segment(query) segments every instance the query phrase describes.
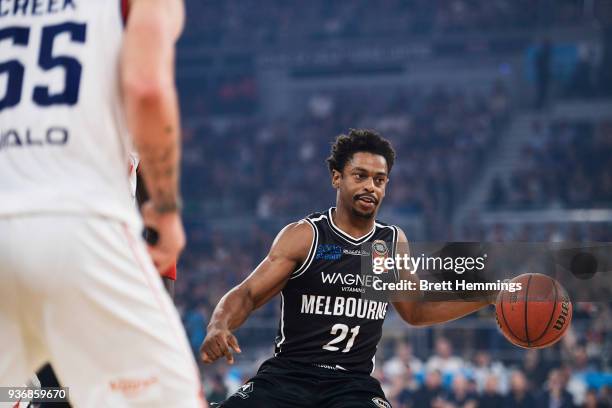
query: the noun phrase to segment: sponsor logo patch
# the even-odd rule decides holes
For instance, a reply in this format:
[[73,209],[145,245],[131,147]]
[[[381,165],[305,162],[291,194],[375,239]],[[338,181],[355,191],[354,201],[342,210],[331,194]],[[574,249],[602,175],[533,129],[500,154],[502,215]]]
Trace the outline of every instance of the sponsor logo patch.
[[388,250],[387,246],[385,242],[381,240],[375,240],[372,244],[372,249],[376,257],[377,256],[386,256],[388,252]]
[[342,255],[342,247],[338,245],[332,244],[322,244],[317,247],[317,250],[315,256],[315,260],[329,260],[336,261],[341,259]]
[[345,249],[347,248],[343,249],[343,254],[347,255],[360,256],[369,256],[370,254],[370,252],[364,249]]
[[[381,259],[384,263],[384,259],[388,257],[389,250],[385,242],[381,240],[375,240],[372,244],[372,261],[375,266],[376,259]],[[379,274],[386,273],[390,272],[385,268],[383,266],[382,270],[376,271],[375,269],[374,273],[378,275]]]

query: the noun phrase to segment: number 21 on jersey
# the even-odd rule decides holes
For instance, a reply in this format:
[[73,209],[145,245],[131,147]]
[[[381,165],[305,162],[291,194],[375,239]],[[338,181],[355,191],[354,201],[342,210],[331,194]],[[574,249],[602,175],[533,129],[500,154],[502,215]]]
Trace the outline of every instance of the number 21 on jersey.
[[333,345],[343,342],[347,336],[350,330],[351,336],[342,350],[342,353],[346,353],[350,351],[359,332],[360,326],[356,326],[350,329],[346,324],[336,323],[331,329],[330,334],[336,337],[322,347],[324,349],[330,351],[336,351],[340,350],[340,347]]

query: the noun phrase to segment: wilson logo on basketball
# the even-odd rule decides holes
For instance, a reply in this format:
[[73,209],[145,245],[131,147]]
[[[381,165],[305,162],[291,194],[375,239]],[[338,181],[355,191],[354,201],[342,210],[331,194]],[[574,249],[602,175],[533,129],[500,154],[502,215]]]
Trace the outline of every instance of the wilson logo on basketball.
[[568,299],[564,299],[561,305],[561,312],[559,315],[553,328],[557,330],[561,330],[564,326],[566,324],[567,318],[569,314],[569,301]]
[[534,273],[528,273],[513,278],[511,282],[521,282],[523,287],[516,295],[504,290],[497,296],[496,309],[496,315],[502,334],[512,343],[523,348],[543,348],[551,346],[561,339],[571,324],[573,308],[570,298],[559,282],[546,275]]

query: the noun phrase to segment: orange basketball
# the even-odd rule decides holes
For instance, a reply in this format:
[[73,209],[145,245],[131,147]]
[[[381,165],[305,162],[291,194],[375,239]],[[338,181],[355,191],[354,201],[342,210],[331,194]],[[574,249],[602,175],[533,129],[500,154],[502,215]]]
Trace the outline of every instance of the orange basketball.
[[496,308],[496,317],[500,330],[511,343],[524,348],[545,348],[555,343],[561,339],[570,325],[572,317],[572,304],[566,291],[557,281],[545,275],[530,273],[513,278],[510,282],[521,282],[521,289],[513,292],[501,291],[497,297]]

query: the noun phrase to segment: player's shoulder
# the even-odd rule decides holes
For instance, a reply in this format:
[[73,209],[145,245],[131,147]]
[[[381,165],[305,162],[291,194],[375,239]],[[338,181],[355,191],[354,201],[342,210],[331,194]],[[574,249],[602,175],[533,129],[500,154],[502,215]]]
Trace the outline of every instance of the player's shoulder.
[[326,220],[329,215],[329,210],[324,211],[314,212],[299,220],[290,223],[285,226],[278,235],[277,240],[290,241],[294,243],[294,245],[300,247],[300,250],[310,250],[317,237],[320,233],[317,224],[322,221]]
[[314,212],[310,214],[303,219],[305,221],[314,223],[318,222],[322,220],[326,220],[328,218],[329,214],[329,210],[324,210],[326,211],[322,211]]
[[316,229],[312,224],[303,219],[288,224],[279,232],[273,243],[269,256],[276,256],[280,254],[285,257],[294,259],[298,262],[302,262],[309,257],[315,241]]
[[387,223],[378,219],[374,222],[378,230],[384,231],[388,231],[394,235],[396,241],[404,242],[407,241],[406,235],[402,229],[398,225]]
[[277,237],[277,240],[290,241],[294,242],[299,245],[301,243],[310,242],[315,234],[314,227],[312,223],[306,219],[300,219],[302,220],[295,221],[288,224],[281,230]]
[[383,221],[379,219],[376,219],[375,222],[375,226],[379,229],[384,229],[393,230],[397,232],[401,229],[396,225],[389,223]]
[[390,224],[379,219],[376,219],[375,222],[376,226],[380,227],[384,227],[391,228],[396,226],[391,224]]

